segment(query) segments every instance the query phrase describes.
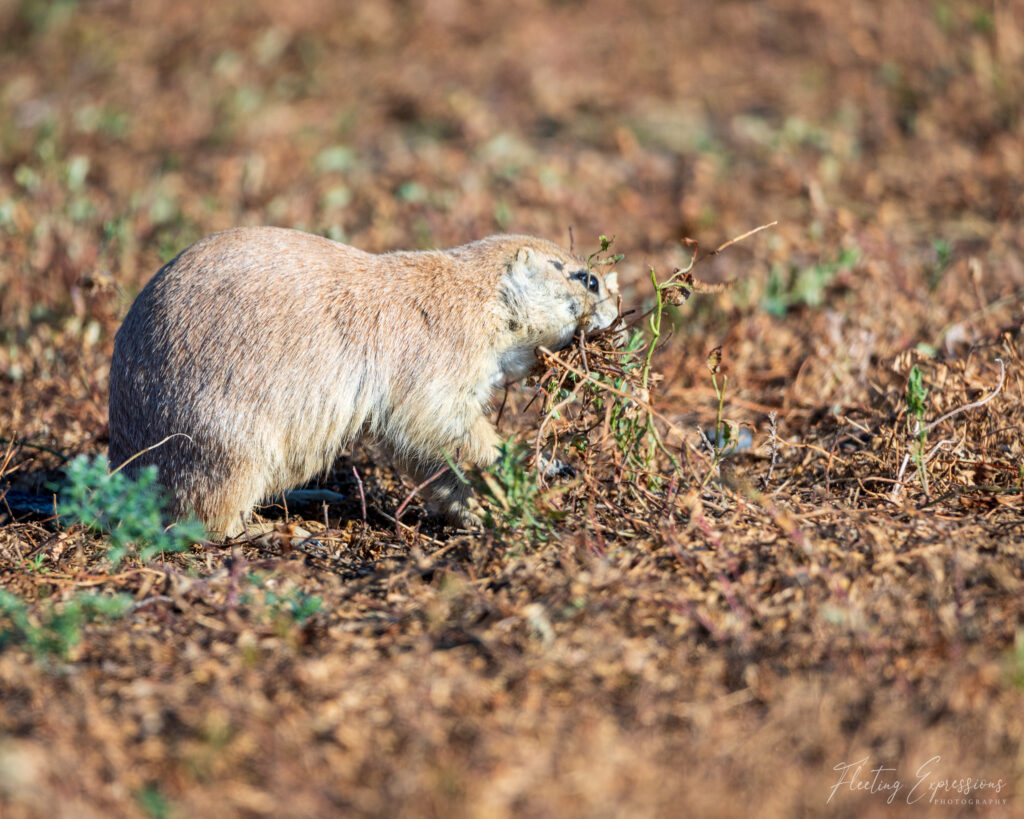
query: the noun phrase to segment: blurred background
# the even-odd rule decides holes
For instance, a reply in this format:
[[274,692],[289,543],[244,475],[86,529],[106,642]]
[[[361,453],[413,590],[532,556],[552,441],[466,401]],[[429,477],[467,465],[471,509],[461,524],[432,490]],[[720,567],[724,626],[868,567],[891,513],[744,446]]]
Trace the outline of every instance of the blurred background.
[[21,324],[28,308],[66,310],[82,273],[106,274],[131,291],[166,259],[204,234],[238,224],[298,226],[373,250],[456,245],[494,231],[522,231],[566,242],[571,225],[581,248],[593,247],[598,233],[614,234],[631,270],[681,263],[679,239],[689,236],[710,246],[765,221],[781,221],[770,236],[720,262],[723,272],[763,279],[772,264],[827,259],[852,243],[882,269],[876,279],[891,287],[916,287],[919,273],[940,290],[947,268],[972,253],[1018,284],[1024,165],[1024,8],[1020,2],[830,2],[814,0],[723,2],[520,0],[513,2],[181,2],[114,0],[4,0],[0,5],[0,219],[4,260],[0,273],[3,324]]

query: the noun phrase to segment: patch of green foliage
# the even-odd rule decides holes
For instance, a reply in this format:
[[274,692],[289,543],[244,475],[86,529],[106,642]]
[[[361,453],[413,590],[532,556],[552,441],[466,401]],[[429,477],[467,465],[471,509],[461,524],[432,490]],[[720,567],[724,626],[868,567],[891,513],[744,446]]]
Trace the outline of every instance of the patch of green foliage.
[[271,592],[265,592],[265,601],[274,611],[287,614],[298,625],[302,625],[321,610],[322,598],[310,595],[300,590],[291,590],[288,594],[278,595]]
[[[599,411],[604,407],[604,399],[612,402],[609,418],[610,429],[630,471],[646,475],[649,484],[657,484],[659,479],[649,470],[657,450],[661,450],[678,470],[678,460],[663,447],[651,407],[643,405],[649,401],[648,389],[651,383],[653,354],[661,341],[663,320],[670,307],[679,307],[692,293],[688,276],[696,260],[696,253],[688,266],[677,270],[665,281],[660,281],[653,267],[649,271],[656,299],[647,319],[647,336],[635,329],[624,346],[618,350],[620,375],[600,374],[593,378],[591,386],[594,396],[594,408]],[[620,253],[594,263],[595,256],[607,252],[612,240],[603,235],[599,237],[602,249],[588,258],[588,265],[614,263],[624,258]],[[639,378],[639,402],[623,394],[629,391],[627,377],[638,371]]]
[[934,238],[932,242],[932,247],[935,253],[935,262],[927,265],[925,269],[925,276],[930,290],[935,291],[952,262],[953,246],[948,240],[941,238]]
[[596,266],[600,266],[616,264],[624,258],[624,254],[614,254],[602,257],[607,253],[616,236],[609,237],[603,234],[599,236],[600,249],[589,255],[587,261],[587,268],[591,269]]
[[916,420],[911,431],[914,436],[915,441],[912,451],[912,457],[917,467],[925,494],[929,492],[928,476],[925,459],[925,451],[927,435],[922,423],[926,409],[925,402],[928,392],[924,386],[922,373],[919,367],[915,363],[909,374],[905,398],[909,416]]
[[824,302],[826,290],[839,273],[852,267],[860,256],[855,248],[843,248],[834,260],[820,262],[802,268],[794,264],[784,271],[781,265],[774,265],[770,272],[765,292],[761,300],[761,309],[780,317],[785,316],[789,310],[799,306],[817,307]]
[[23,599],[5,590],[0,590],[0,649],[9,644],[23,645],[38,659],[47,660],[54,657],[67,661],[73,649],[81,642],[83,625],[99,619],[110,619],[122,616],[133,602],[129,594],[106,596],[93,593],[81,593],[61,604],[47,606],[43,612],[34,614]]
[[500,443],[498,459],[479,475],[480,482],[477,488],[486,501],[484,524],[487,528],[500,537],[523,530],[534,540],[541,540],[548,536],[561,513],[544,505],[544,490],[540,487],[538,472],[529,466],[531,450],[526,444],[510,440]]
[[136,792],[136,799],[140,807],[146,815],[152,819],[166,819],[172,815],[171,804],[156,785],[148,785]]
[[[551,378],[543,386],[549,403],[548,418],[559,419],[561,408],[581,403],[595,413],[607,412],[608,428],[622,457],[624,484],[629,485],[635,480],[644,480],[652,490],[659,488],[661,478],[650,467],[659,449],[679,469],[678,460],[663,445],[649,401],[648,389],[652,382],[652,357],[662,337],[662,321],[668,308],[682,304],[691,294],[689,274],[692,262],[685,270],[677,270],[666,282],[659,281],[653,267],[650,272],[656,299],[647,321],[648,334],[634,329],[625,344],[615,350],[618,362],[614,371],[566,372],[561,379]],[[564,489],[545,490],[535,469],[529,468],[531,447],[512,440],[500,444],[498,460],[477,476],[476,488],[485,502],[484,525],[501,538],[524,530],[532,541],[546,539],[566,513],[546,502],[547,496]],[[600,235],[600,249],[587,258],[588,269],[619,262],[624,256],[607,253],[615,237]],[[586,434],[578,431],[562,444],[585,454],[590,444]],[[449,466],[465,482],[455,464],[449,459]]]
[[66,469],[68,483],[62,489],[58,507],[60,517],[66,522],[81,523],[94,530],[106,534],[109,542],[106,557],[116,567],[130,553],[145,562],[160,554],[185,551],[191,544],[204,540],[206,534],[201,524],[194,520],[186,520],[166,529],[163,525],[166,495],[159,484],[156,466],[147,466],[135,480],[120,471],[109,472],[105,456],[88,457],[83,455],[71,460]]
[[23,565],[31,572],[39,574],[44,574],[48,572],[48,569],[43,565],[47,555],[41,553],[25,560]]
[[[591,386],[595,393],[594,406],[597,411],[604,409],[606,400],[611,401],[612,405],[609,417],[609,427],[617,446],[626,456],[627,464],[638,469],[646,469],[652,452],[648,447],[638,447],[648,432],[646,417],[637,412],[635,403],[614,393],[605,392],[599,385],[595,384]],[[622,349],[624,355],[620,367],[625,376],[642,365],[635,359],[635,354],[647,349],[643,334],[635,329]],[[595,377],[597,381],[608,384],[617,390],[623,390],[627,387],[625,378],[602,373]]]
[[241,596],[241,602],[245,605],[255,607],[263,606],[273,621],[286,624],[293,623],[301,627],[311,618],[319,612],[322,606],[322,598],[311,595],[294,586],[281,591],[272,591],[266,587],[266,577],[256,573],[250,573],[246,578],[251,588]]

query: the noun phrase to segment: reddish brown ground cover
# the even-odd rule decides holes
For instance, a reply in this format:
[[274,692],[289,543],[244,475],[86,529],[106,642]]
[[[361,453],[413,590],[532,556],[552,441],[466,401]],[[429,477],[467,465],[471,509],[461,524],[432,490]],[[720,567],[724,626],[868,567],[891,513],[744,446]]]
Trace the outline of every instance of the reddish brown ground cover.
[[[687,261],[686,236],[708,249],[761,223],[779,223],[697,266],[701,279],[737,283],[721,294],[696,295],[668,317],[674,329],[655,356],[654,408],[685,435],[664,434],[684,468],[674,481],[667,458],[654,459],[664,482],[615,483],[614,451],[562,494],[555,536],[456,534],[428,522],[414,501],[398,534],[389,519],[410,491],[371,447],[347,456],[323,484],[346,495],[344,503],[278,512],[279,535],[111,568],[103,537],[0,511],[0,587],[20,599],[34,629],[86,591],[133,596],[128,614],[87,624],[66,655],[31,646],[8,613],[0,621],[0,811],[4,817],[121,815],[858,816],[921,811],[965,794],[931,786],[972,776],[1004,784],[929,809],[941,814],[1020,815],[1024,748],[1024,365],[1024,6],[1021,2],[635,2],[224,3],[24,0],[0,4],[0,492],[44,490],[69,456],[106,451],[106,383],[113,335],[134,293],[163,261],[204,234],[243,223],[299,226],[372,250],[455,245],[499,230],[532,233],[595,250],[598,233],[615,234],[627,307],[651,304],[650,265],[663,278]],[[713,427],[718,403],[704,359],[721,345],[725,417],[747,429],[752,445],[715,469],[697,430]],[[924,378],[924,422],[999,392],[928,431],[927,493],[913,462],[905,388],[915,363]],[[501,429],[532,441],[537,419],[523,389],[512,392]],[[836,789],[838,764],[866,759],[857,782],[902,783],[897,793]],[[306,594],[322,600],[312,617],[293,616]],[[366,485],[365,528],[352,466]]]

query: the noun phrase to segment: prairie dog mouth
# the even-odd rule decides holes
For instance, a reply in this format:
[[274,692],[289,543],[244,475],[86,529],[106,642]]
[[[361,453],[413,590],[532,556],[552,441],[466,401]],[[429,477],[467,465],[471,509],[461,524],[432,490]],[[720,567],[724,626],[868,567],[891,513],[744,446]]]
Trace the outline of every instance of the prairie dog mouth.
[[568,348],[576,342],[581,334],[585,336],[595,331],[595,328],[588,327],[594,316],[593,313],[585,313],[572,331],[564,340],[560,340],[558,344],[549,348],[553,352],[557,352]]

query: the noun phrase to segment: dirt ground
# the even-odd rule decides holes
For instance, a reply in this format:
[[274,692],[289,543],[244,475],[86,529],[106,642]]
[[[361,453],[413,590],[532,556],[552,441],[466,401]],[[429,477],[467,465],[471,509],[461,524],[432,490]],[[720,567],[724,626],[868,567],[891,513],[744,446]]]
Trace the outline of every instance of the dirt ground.
[[[372,446],[347,454],[322,484],[344,496],[341,503],[270,511],[278,535],[112,566],[103,536],[0,507],[0,674],[0,816],[9,817],[171,816],[1018,816],[1024,814],[1024,6],[1017,0],[695,2],[583,0],[405,3],[0,0],[0,491],[45,493],[69,457],[106,452],[108,371],[114,333],[134,294],[160,264],[203,235],[235,225],[272,224],[308,229],[371,251],[452,246],[498,231],[529,233],[594,251],[600,234],[614,235],[626,307],[651,307],[650,267],[663,280],[691,257],[690,237],[706,252],[760,224],[779,223],[697,263],[698,278],[735,285],[671,309],[651,393],[668,455],[655,458],[657,475],[632,484],[582,473],[592,492],[566,490],[554,532],[538,537],[517,529],[461,535],[430,520],[413,500],[399,529],[389,520],[412,488]],[[721,346],[722,417],[741,426],[743,447],[718,463],[708,449],[719,406],[706,357]],[[532,442],[538,420],[525,386],[511,391],[500,431]],[[73,619],[68,613],[86,593],[132,596],[122,616]],[[906,389],[915,365],[926,393],[918,421],[928,428],[919,469]],[[71,634],[58,651],[42,637]]]

